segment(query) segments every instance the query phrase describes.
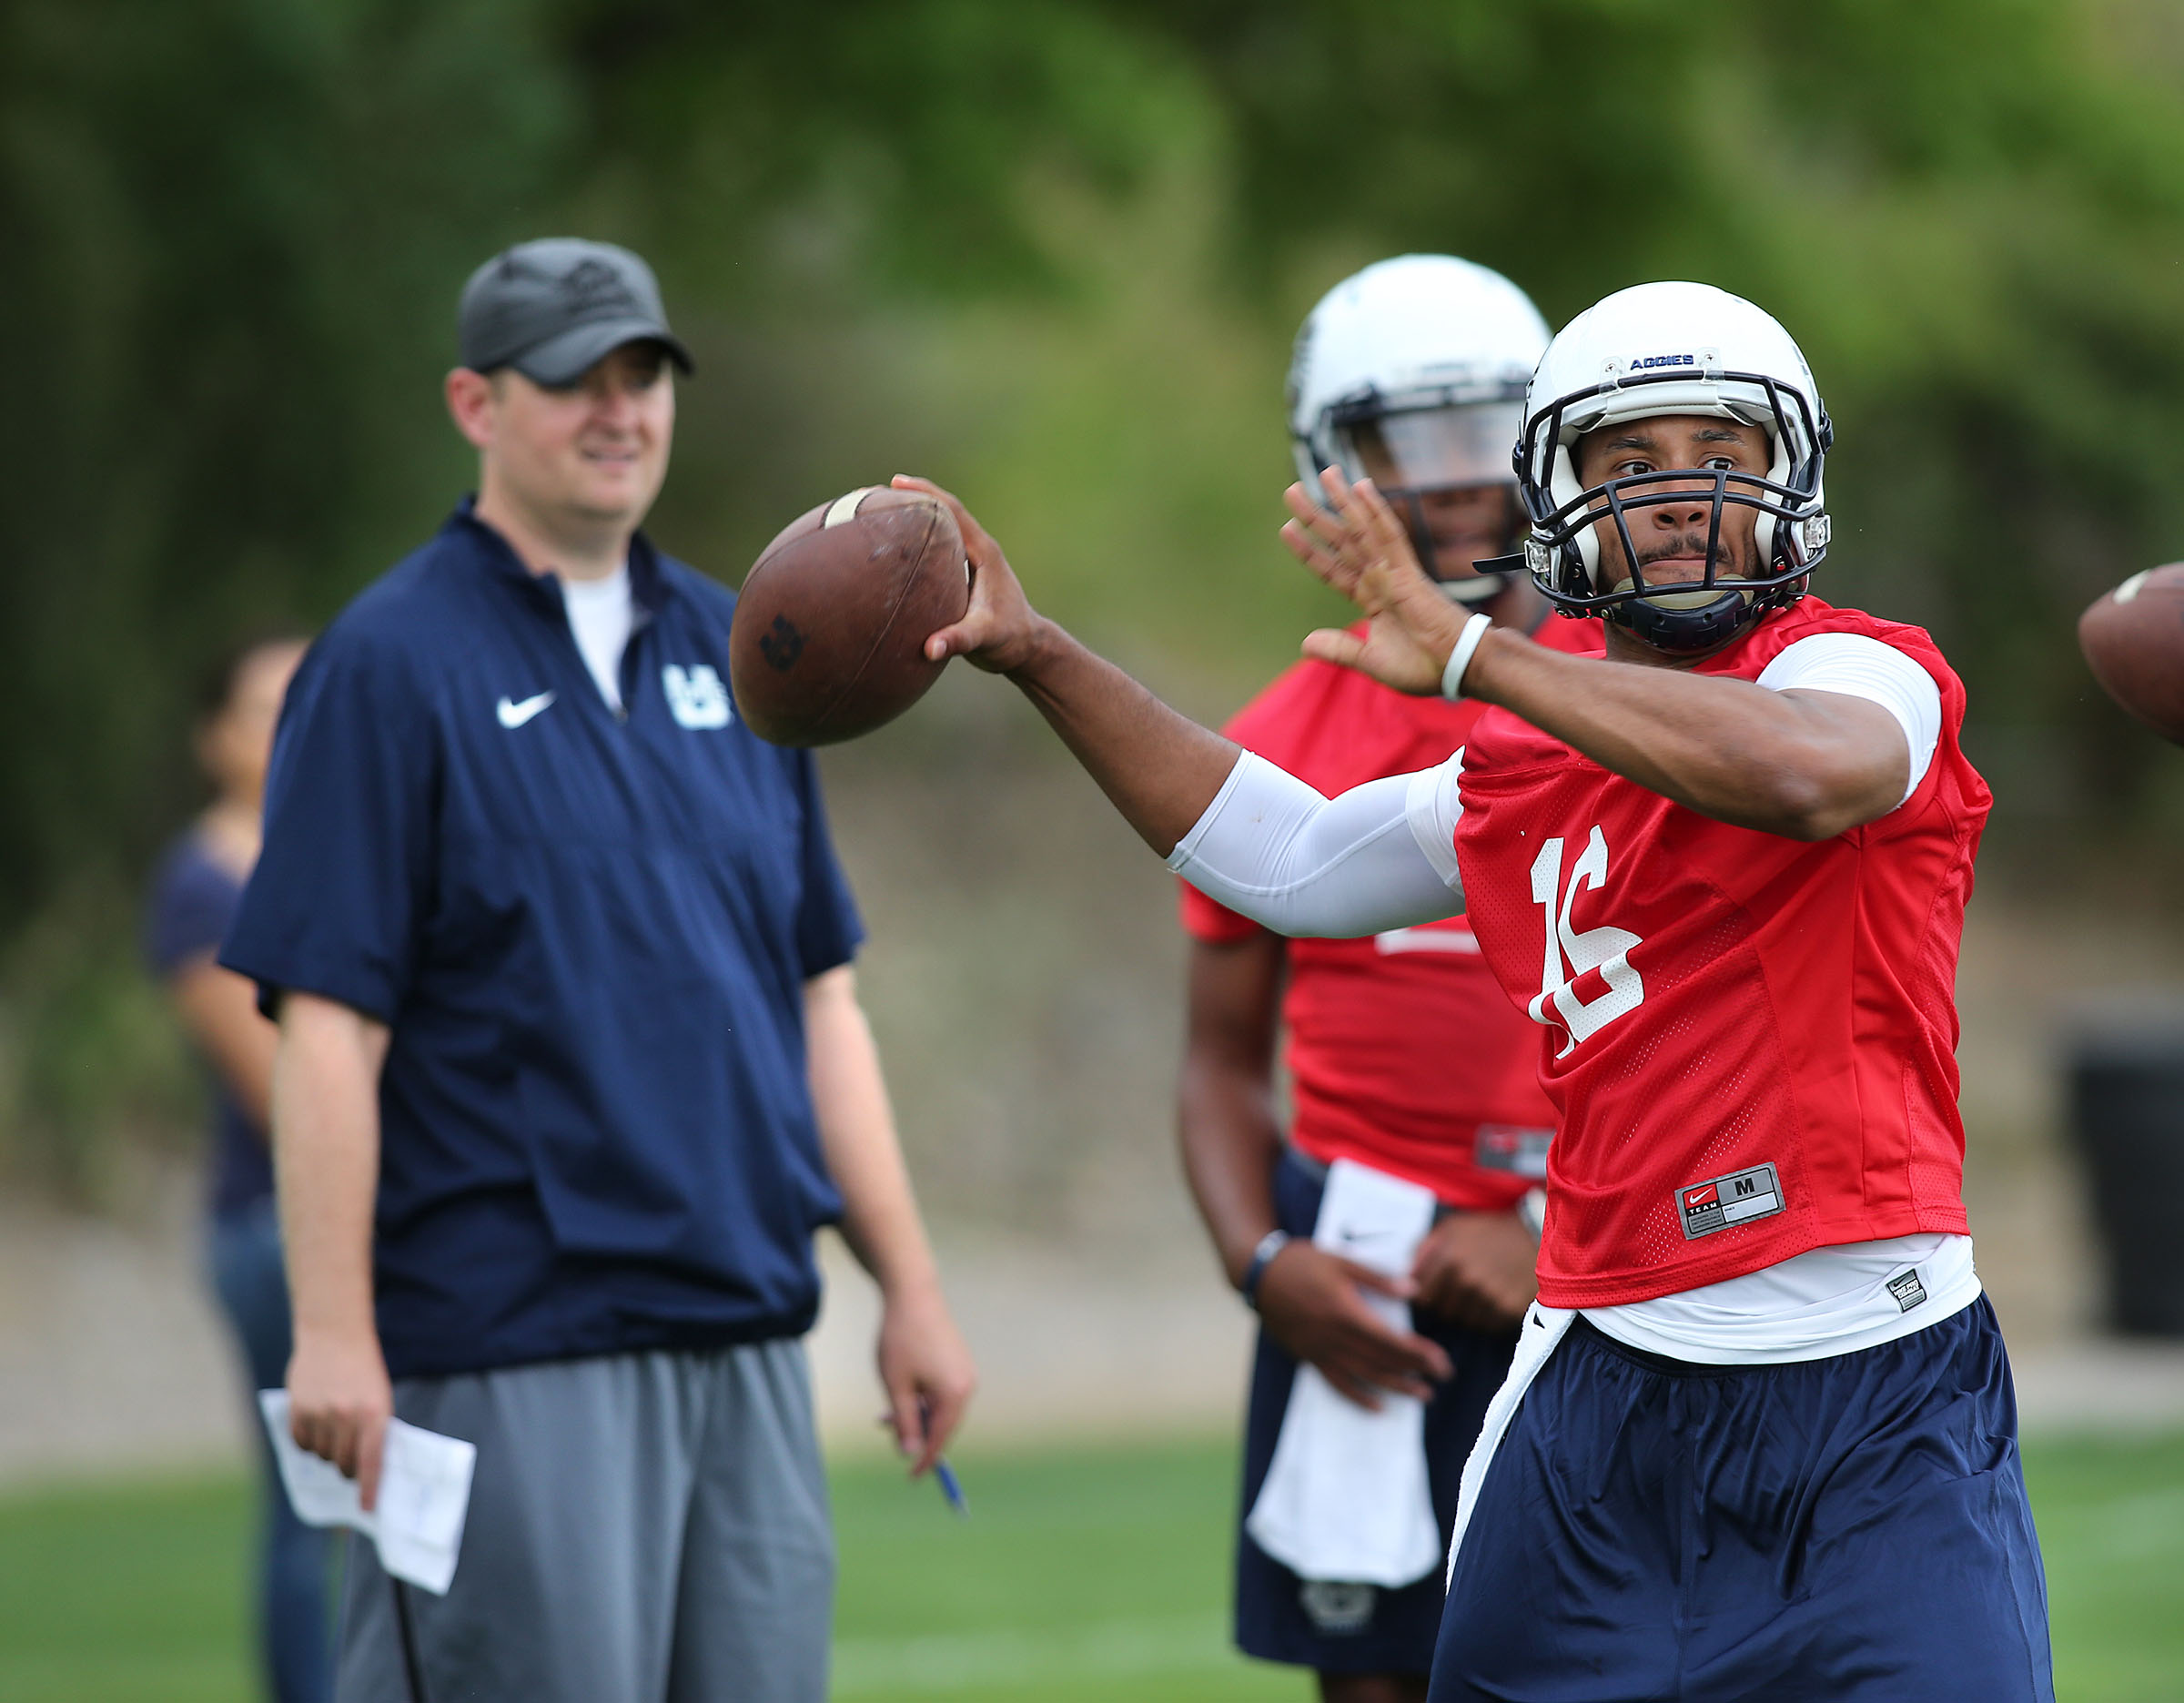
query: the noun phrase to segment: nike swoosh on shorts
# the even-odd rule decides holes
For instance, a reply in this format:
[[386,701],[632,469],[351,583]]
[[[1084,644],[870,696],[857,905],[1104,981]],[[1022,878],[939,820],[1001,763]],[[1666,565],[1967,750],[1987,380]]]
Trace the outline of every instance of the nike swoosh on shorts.
[[517,703],[503,695],[497,704],[498,719],[502,726],[511,730],[520,727],[550,706],[555,699],[555,691],[548,690]]

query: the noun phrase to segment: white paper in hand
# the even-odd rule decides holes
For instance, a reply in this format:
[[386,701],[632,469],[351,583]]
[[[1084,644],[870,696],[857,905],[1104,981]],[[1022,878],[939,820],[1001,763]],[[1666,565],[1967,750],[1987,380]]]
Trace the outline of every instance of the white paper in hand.
[[[1245,1526],[1263,1551],[1305,1579],[1367,1583],[1393,1588],[1433,1572],[1443,1554],[1432,1508],[1423,1445],[1423,1404],[1415,1398],[1386,1394],[1377,1413],[1344,1398],[1313,1366],[1299,1369],[1266,1479]],[[1431,1225],[1436,1201],[1429,1190],[1344,1159],[1331,1164],[1313,1237],[1314,1243],[1356,1263],[1393,1275],[1408,1273],[1418,1244]],[[1364,1302],[1399,1331],[1410,1329],[1410,1308],[1393,1298],[1360,1292]]]
[[285,1489],[299,1521],[313,1526],[344,1526],[374,1538],[385,1571],[440,1596],[447,1592],[457,1565],[476,1457],[475,1445],[390,1419],[385,1444],[377,1509],[364,1512],[357,1485],[329,1462],[300,1448],[289,1433],[288,1392],[265,1389],[258,1401]]

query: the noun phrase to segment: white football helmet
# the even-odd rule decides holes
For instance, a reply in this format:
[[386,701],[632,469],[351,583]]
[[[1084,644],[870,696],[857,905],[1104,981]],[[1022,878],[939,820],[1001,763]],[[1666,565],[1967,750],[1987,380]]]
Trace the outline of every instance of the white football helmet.
[[[1663,650],[1686,652],[1711,648],[1770,607],[1787,606],[1804,594],[1810,569],[1825,556],[1830,531],[1821,477],[1833,431],[1806,361],[1783,326],[1751,302],[1704,283],[1659,282],[1617,291],[1573,319],[1552,342],[1530,385],[1516,464],[1520,486],[1532,524],[1524,553],[1537,585],[1565,613],[1611,617]],[[1582,434],[1649,416],[1712,415],[1762,427],[1774,451],[1765,478],[1717,471],[1668,470],[1580,487],[1572,450]],[[1650,596],[1627,522],[1627,512],[1691,499],[1705,489],[1713,485],[1707,558],[1702,584]],[[1755,509],[1756,573],[1715,590],[1724,509]],[[1601,583],[1598,520],[1613,518],[1633,577],[1617,587]]]
[[[1379,261],[1337,285],[1314,308],[1299,333],[1288,381],[1289,421],[1300,478],[1316,496],[1321,469],[1336,465],[1352,481],[1370,476],[1406,516],[1422,563],[1433,573],[1436,552],[1423,498],[1436,492],[1497,485],[1510,488],[1510,537],[1489,554],[1513,548],[1524,514],[1517,503],[1510,454],[1521,424],[1525,385],[1549,340],[1547,325],[1524,292],[1495,271],[1451,256],[1417,254]],[[1476,578],[1443,582],[1443,589],[1461,602],[1481,602],[1503,590],[1512,564]]]

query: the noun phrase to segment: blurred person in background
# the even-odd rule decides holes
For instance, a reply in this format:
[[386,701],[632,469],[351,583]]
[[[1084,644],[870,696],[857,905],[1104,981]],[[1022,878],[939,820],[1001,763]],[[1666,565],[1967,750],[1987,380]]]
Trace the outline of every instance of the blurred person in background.
[[[1463,918],[1353,939],[1288,940],[1184,886],[1181,920],[1192,938],[1179,1126],[1186,1172],[1227,1276],[1262,1318],[1247,1418],[1234,1633],[1248,1655],[1314,1668],[1328,1703],[1400,1703],[1425,1696],[1442,1599],[1439,1566],[1455,1515],[1462,1466],[1511,1362],[1523,1310],[1535,1295],[1536,1201],[1555,1117],[1537,1079],[1537,1029],[1495,983]],[[1451,602],[1545,642],[1598,649],[1596,630],[1558,620],[1524,574],[1479,566],[1515,549],[1525,520],[1511,461],[1525,387],[1550,335],[1528,296],[1499,273],[1450,256],[1410,255],[1378,262],[1333,288],[1305,319],[1289,379],[1290,427],[1303,479],[1331,464],[1376,482],[1406,517],[1419,553]],[[1328,793],[1437,764],[1463,743],[1483,705],[1401,694],[1354,671],[1308,659],[1288,670],[1224,728],[1228,737]],[[1282,1485],[1260,1506],[1302,1363],[1363,1411],[1390,1393],[1423,1401],[1422,1438],[1402,1428],[1392,1445],[1425,1461],[1384,1459],[1378,1484],[1343,1466],[1340,1500],[1412,1498],[1411,1542],[1382,1555],[1317,1542],[1309,1517],[1281,1518]],[[1313,1244],[1330,1163],[1359,1163],[1431,1192],[1435,1218],[1402,1279]],[[1388,1428],[1319,1427],[1314,1447],[1380,1456]],[[1295,1115],[1284,1137],[1275,1083],[1276,1037],[1284,1029]],[[1403,1330],[1370,1306],[1360,1290],[1410,1303],[1411,1328]],[[1309,1473],[1296,1438],[1282,1458]]]
[[919,1473],[931,1467],[969,1400],[976,1373],[941,1292],[853,977],[862,925],[833,851],[811,753],[763,745],[735,716],[725,683],[733,593],[655,549],[639,528],[664,479],[675,419],[674,368],[691,369],[643,260],[608,244],[554,238],[516,246],[479,267],[463,291],[447,407],[479,457],[480,485],[427,543],[359,595],[316,644],[289,693],[268,785],[265,848],[223,950],[281,1025],[271,1103],[297,1333],[287,1380],[295,1440],[351,1475],[372,1506],[389,1415],[478,1446],[460,1564],[445,1597],[412,1596],[351,1542],[337,1682],[344,1703],[481,1698],[538,1703],[820,1703],[826,1694],[834,1554],[803,1342],[821,1299],[814,1232],[834,1221],[883,1292],[877,1360],[897,1441]]
[[207,681],[193,729],[195,755],[215,791],[211,803],[167,850],[153,879],[147,914],[147,954],[210,1073],[213,1102],[208,1242],[210,1272],[250,1383],[249,1423],[260,1456],[265,1503],[258,1607],[262,1656],[268,1688],[278,1703],[318,1703],[331,1694],[329,1623],[329,1534],[303,1526],[291,1511],[258,1421],[254,1391],[281,1384],[290,1352],[290,1320],[276,1205],[268,1128],[276,1027],[258,1011],[252,983],[215,960],[259,850],[265,781],[282,698],[307,647],[301,637],[260,638],[231,651]]

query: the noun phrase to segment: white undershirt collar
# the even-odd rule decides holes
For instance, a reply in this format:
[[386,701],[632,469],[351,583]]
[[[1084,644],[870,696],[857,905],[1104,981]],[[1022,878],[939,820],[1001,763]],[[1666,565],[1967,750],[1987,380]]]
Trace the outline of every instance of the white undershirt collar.
[[622,657],[633,627],[634,609],[627,560],[612,573],[597,579],[563,578],[561,587],[571,634],[588,669],[609,707],[620,712],[622,705],[620,674]]

